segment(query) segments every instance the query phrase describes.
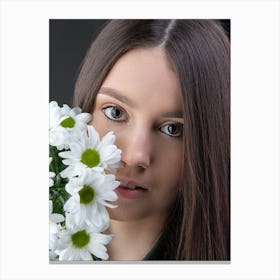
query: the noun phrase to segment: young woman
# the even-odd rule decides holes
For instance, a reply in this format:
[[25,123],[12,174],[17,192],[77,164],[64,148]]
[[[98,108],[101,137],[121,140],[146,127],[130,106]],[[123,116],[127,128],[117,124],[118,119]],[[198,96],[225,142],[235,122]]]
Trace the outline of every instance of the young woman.
[[93,115],[92,124],[102,136],[109,131],[114,131],[116,138],[116,144],[122,151],[122,166],[116,171],[116,178],[122,183],[116,191],[118,195],[117,208],[108,209],[111,220],[109,232],[115,236],[107,248],[111,260],[230,260],[230,46],[229,41],[221,26],[216,21],[208,20],[112,20],[102,31],[89,49],[78,78],[75,89],[74,104]]

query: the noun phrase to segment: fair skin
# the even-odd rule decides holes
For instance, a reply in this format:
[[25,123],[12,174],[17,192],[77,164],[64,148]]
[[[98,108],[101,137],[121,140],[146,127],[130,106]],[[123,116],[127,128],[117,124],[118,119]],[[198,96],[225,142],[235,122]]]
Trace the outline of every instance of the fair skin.
[[142,48],[129,51],[118,60],[105,79],[96,98],[93,116],[92,124],[103,137],[108,131],[114,131],[116,138],[115,144],[122,150],[122,167],[117,170],[116,175],[117,180],[121,181],[121,185],[116,191],[119,199],[114,203],[119,207],[109,210],[111,220],[109,232],[114,235],[114,239],[108,246],[108,252],[111,260],[141,260],[149,251],[162,230],[171,206],[174,202],[177,194],[179,184],[183,154],[182,140],[183,110],[182,106],[183,102],[178,79],[166,57],[164,50],[159,47],[146,49]]

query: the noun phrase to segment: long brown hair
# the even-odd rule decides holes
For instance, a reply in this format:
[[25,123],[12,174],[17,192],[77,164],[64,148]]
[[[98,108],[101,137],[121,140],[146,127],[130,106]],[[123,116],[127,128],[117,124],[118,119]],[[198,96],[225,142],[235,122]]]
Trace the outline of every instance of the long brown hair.
[[216,20],[112,20],[105,27],[91,46],[86,56],[75,86],[74,105],[81,107],[85,111],[92,113],[96,96],[105,78],[118,59],[129,50],[136,48],[163,47],[180,81],[181,91],[184,102],[184,135],[183,139],[184,149],[182,182],[176,204],[177,222],[173,238],[177,236],[177,242],[173,242],[173,248],[169,249],[177,252],[174,257],[178,260],[230,260],[230,254],[230,45],[229,40],[223,29]]

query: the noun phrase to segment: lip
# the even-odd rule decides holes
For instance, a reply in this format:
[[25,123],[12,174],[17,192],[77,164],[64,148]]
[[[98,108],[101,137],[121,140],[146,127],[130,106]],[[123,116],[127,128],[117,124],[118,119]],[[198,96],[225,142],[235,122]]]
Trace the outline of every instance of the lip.
[[[125,178],[117,178],[117,181],[120,181],[120,186],[117,188],[116,189],[117,194],[124,198],[129,199],[135,199],[143,197],[147,192],[149,189],[149,188],[142,184],[133,180]],[[131,188],[127,187],[130,186],[131,186]]]

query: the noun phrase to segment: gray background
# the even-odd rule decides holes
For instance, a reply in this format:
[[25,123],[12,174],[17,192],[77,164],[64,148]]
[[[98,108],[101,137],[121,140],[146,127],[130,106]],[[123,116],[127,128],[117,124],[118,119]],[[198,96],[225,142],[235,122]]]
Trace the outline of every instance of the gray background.
[[91,43],[96,37],[104,25],[109,20],[49,20],[49,44],[50,42],[49,51],[49,95],[50,101],[55,100],[61,106],[65,103],[72,106],[72,98],[75,84],[82,62]]

